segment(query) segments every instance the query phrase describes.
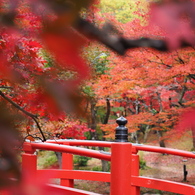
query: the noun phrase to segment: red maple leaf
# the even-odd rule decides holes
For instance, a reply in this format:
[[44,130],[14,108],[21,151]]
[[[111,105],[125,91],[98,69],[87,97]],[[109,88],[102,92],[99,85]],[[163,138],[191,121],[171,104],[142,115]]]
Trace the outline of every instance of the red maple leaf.
[[170,2],[162,4],[152,4],[151,9],[151,24],[155,24],[161,28],[165,31],[167,35],[166,35],[168,43],[170,49],[176,49],[180,47],[181,41],[194,45],[195,43],[195,36],[193,30],[193,29],[195,25],[195,3],[193,2],[188,1],[184,2],[176,3]]
[[89,73],[90,73],[88,65],[86,64],[84,60],[80,55],[81,49],[84,45],[85,43],[84,39],[81,38],[79,34],[69,29],[63,34],[53,33],[47,32],[43,34],[42,38],[46,46],[49,50],[55,57],[58,63],[63,67],[74,70],[78,73],[78,79],[79,83],[82,80],[89,78]]
[[190,109],[186,109],[180,116],[179,121],[178,119],[178,124],[176,126],[176,130],[178,131],[182,131],[191,129],[195,127],[195,119],[194,121],[195,115],[195,108],[188,108]]

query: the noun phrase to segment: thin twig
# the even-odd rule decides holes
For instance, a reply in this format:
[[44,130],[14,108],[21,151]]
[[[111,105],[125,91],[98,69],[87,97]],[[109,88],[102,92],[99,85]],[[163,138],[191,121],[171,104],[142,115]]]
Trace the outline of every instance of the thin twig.
[[172,66],[164,63],[163,62],[159,62],[151,60],[148,60],[149,62],[158,64],[163,65],[168,67],[166,68],[172,68]]
[[47,141],[46,140],[46,139],[40,125],[39,126],[39,122],[38,122],[37,118],[33,117],[32,118],[35,122],[37,126],[37,127],[39,130],[43,138],[43,142]]

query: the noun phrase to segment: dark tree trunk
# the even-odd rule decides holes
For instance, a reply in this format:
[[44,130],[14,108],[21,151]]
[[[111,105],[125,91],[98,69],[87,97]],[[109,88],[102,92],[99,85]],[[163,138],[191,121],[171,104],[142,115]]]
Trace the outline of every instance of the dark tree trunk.
[[162,95],[158,92],[156,92],[159,105],[159,109],[160,107],[159,112],[162,112],[163,110],[162,100],[160,95]]
[[55,152],[56,156],[58,160],[59,167],[61,170],[62,166],[62,153],[60,152]]
[[111,108],[109,99],[107,97],[106,102],[106,115],[104,119],[103,124],[107,124],[109,119],[110,113]]
[[192,140],[193,146],[192,150],[195,150],[195,127],[193,127],[191,128],[192,134]]
[[[180,97],[178,101],[178,102],[181,107],[185,107],[183,104],[183,99],[185,94],[188,89],[186,86],[187,85],[183,85],[182,88],[180,95]],[[184,82],[185,84],[187,82],[187,79],[185,79]]]
[[[103,124],[107,124],[109,119],[111,108],[109,99],[107,97],[106,102],[106,115],[104,119]],[[102,171],[107,172],[109,171],[109,167],[108,162],[109,161],[101,160],[102,164]],[[103,132],[102,131],[103,134],[102,141],[105,141],[104,135],[106,134]],[[105,150],[104,147],[99,147],[99,149],[104,151]]]
[[160,147],[166,147],[164,139],[162,139],[163,135],[163,132],[161,131],[157,131],[157,134],[159,138],[159,143]]
[[[97,127],[96,120],[96,113],[95,109],[96,105],[96,101],[93,99],[91,99],[90,103],[90,107],[91,115],[90,119],[88,123],[89,128],[94,129],[92,130],[96,130],[96,125]],[[98,138],[97,139],[97,135],[96,131],[92,132],[93,131],[90,131],[90,135],[91,139],[93,139],[97,140]]]

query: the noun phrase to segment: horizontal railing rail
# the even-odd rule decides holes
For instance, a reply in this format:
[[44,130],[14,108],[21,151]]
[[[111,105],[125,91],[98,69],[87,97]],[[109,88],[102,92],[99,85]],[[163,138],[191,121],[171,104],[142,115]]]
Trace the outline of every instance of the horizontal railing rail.
[[[194,151],[190,152],[182,150],[167,148],[160,147],[147,145],[139,144],[133,144],[132,142],[132,145],[133,153],[137,153],[139,151],[143,151],[159,153],[166,154],[174,155],[189,158],[194,158],[195,154],[195,152]],[[84,140],[75,140],[65,139],[63,140],[49,140],[45,143],[65,144],[68,143],[68,145],[73,146],[81,146],[98,147],[106,147],[110,148],[113,142],[98,141]]]
[[112,146],[110,145],[114,142],[103,141],[87,140],[83,140],[67,139],[62,139],[58,140],[47,140],[46,143],[64,144],[68,143],[69,145],[74,146],[87,146],[91,147],[89,146],[94,147],[108,147],[108,148]]
[[182,150],[167,148],[159,147],[155,146],[143,145],[135,145],[133,146],[134,150],[134,153],[137,153],[137,151],[142,151],[153,152],[157,153],[168,154],[178,156],[189,158],[195,158],[195,152],[190,152]]
[[102,153],[101,151],[96,151],[91,149],[81,148],[76,147],[67,145],[61,145],[49,143],[31,143],[32,150],[33,149],[50,150],[57,152],[62,152],[69,153],[77,155],[85,156],[94,158],[98,158],[104,160],[110,161],[111,159],[111,155]]

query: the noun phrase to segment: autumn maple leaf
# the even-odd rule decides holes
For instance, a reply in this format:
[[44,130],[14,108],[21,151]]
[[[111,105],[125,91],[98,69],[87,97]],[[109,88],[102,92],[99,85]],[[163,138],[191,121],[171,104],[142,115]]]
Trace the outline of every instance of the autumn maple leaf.
[[151,25],[155,24],[161,28],[166,32],[167,42],[168,40],[168,45],[170,49],[176,49],[180,47],[182,43],[185,43],[193,45],[195,44],[195,36],[193,30],[193,29],[195,25],[195,3],[193,2],[188,1],[184,2],[176,2],[178,3],[170,2],[162,4],[152,4],[151,9]]
[[188,108],[190,109],[186,109],[180,116],[178,124],[176,126],[176,130],[179,131],[185,131],[183,130],[191,129],[195,127],[195,119],[194,121],[195,115],[195,108]]

